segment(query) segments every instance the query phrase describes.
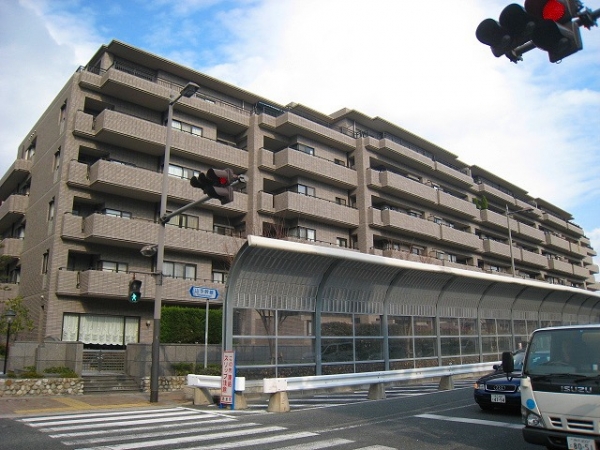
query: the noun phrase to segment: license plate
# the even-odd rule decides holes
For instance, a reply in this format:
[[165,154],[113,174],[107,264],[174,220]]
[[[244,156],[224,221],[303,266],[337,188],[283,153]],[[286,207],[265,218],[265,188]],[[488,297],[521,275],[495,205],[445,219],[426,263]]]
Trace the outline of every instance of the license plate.
[[506,403],[506,398],[504,394],[491,394],[491,402],[496,403]]
[[568,450],[596,450],[594,439],[567,436]]

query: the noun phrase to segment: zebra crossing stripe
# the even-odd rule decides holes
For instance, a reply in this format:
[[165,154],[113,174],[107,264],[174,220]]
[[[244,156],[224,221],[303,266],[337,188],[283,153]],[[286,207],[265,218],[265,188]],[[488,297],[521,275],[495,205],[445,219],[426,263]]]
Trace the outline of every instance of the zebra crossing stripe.
[[[172,445],[184,444],[196,442],[200,440],[207,441],[228,438],[233,438],[255,434],[284,431],[286,428],[278,426],[269,426],[256,428],[240,430],[231,432],[223,432],[208,434],[190,436],[142,442],[135,442],[119,444],[114,444],[110,446],[110,450],[125,450]],[[81,448],[76,450],[97,450],[104,449],[107,447],[99,447],[97,448],[92,447],[88,448]],[[214,448],[223,448],[221,443]],[[315,433],[308,434],[315,436]],[[239,446],[238,442],[235,446]],[[286,437],[282,435],[284,439]]]

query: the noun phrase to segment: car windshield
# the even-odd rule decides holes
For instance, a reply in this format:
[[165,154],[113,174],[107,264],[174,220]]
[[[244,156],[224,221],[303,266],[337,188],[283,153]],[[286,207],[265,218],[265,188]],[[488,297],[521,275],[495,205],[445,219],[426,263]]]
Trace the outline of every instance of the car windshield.
[[525,355],[525,351],[518,351],[513,355],[514,363],[514,370],[517,371],[522,371],[524,362]]

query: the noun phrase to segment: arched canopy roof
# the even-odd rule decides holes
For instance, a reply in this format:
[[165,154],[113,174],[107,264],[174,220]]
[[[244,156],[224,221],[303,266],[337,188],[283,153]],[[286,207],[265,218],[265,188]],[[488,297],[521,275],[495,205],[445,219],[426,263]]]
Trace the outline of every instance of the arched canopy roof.
[[361,253],[355,251],[286,241],[250,235],[238,254],[230,271],[225,302],[226,310],[225,333],[231,326],[230,319],[234,308],[265,309],[305,312],[315,312],[317,307],[321,312],[426,316],[546,319],[588,323],[600,321],[600,294],[590,291],[542,282],[408,261]]

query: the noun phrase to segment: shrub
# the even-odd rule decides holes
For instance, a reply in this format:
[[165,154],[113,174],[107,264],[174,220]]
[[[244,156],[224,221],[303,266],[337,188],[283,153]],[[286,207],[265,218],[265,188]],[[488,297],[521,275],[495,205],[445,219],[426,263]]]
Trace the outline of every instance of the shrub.
[[65,378],[78,378],[78,376],[76,372],[71,369],[67,367],[61,366],[57,367],[51,367],[44,369],[43,373],[52,374],[58,374],[60,377]]

